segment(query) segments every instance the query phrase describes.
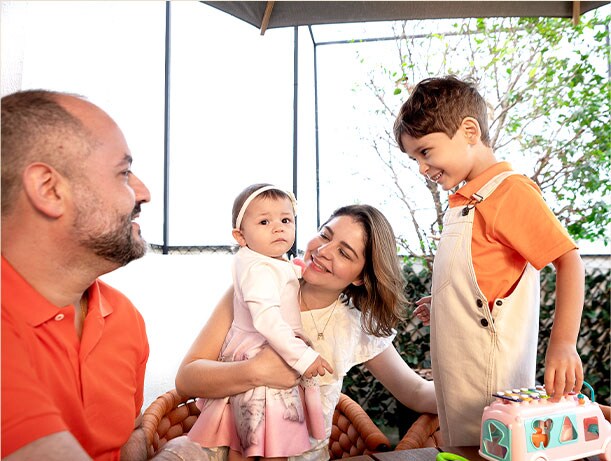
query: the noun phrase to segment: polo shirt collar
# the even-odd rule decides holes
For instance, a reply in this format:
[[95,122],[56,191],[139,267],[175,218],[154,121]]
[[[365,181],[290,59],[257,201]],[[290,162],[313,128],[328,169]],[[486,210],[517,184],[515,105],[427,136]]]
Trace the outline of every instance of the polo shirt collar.
[[[43,296],[24,279],[2,255],[1,262],[2,296],[2,304],[14,306],[18,304],[17,308],[25,321],[30,325],[36,327],[53,318],[64,309],[69,306],[58,307],[49,301]],[[99,280],[95,280],[88,290],[89,296],[89,311],[98,310],[104,318],[112,312],[112,306],[100,292]],[[29,306],[29,308],[24,308],[21,306]]]
[[88,290],[88,298],[90,309],[99,309],[102,317],[105,317],[109,315],[114,311],[111,304],[103,294],[100,288],[101,282],[99,280],[95,280],[91,287]]
[[456,192],[456,195],[460,195],[468,199],[469,199],[494,177],[503,172],[512,170],[511,165],[507,162],[498,162],[493,165],[480,174],[480,175],[468,182]]

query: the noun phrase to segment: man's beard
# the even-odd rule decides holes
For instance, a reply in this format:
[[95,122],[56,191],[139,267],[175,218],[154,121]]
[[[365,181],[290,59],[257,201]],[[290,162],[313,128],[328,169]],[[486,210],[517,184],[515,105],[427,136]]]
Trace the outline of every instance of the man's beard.
[[[136,204],[132,214],[121,217],[117,216],[115,221],[115,225],[109,230],[95,234],[91,231],[80,234],[79,243],[93,251],[97,255],[109,261],[123,266],[134,260],[142,257],[146,253],[147,247],[146,241],[139,236],[134,238],[132,223],[132,218],[140,212],[140,204]],[[91,222],[92,217],[79,212],[79,217],[76,224],[77,229],[81,229],[86,226],[88,221]]]

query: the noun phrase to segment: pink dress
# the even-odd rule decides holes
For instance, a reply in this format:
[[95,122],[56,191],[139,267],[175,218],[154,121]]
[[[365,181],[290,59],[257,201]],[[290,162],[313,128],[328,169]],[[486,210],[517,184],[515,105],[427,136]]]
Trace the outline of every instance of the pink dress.
[[[284,457],[299,455],[311,448],[309,436],[318,439],[326,438],[319,388],[315,380],[303,380],[302,385],[286,390],[258,387],[244,393],[221,399],[198,399],[198,405],[202,411],[188,436],[205,447],[228,446],[246,456]],[[306,344],[302,338],[300,309],[298,303],[299,279],[302,270],[295,264],[263,256],[243,246],[235,256],[233,266],[234,296],[234,320],[223,345],[220,360],[225,361],[247,360],[268,344],[293,368],[301,374],[309,367],[319,354]]]

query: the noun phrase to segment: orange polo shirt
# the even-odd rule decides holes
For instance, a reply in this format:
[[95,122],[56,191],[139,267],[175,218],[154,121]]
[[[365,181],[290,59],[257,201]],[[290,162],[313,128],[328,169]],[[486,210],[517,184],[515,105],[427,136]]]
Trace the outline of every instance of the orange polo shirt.
[[[540,190],[532,180],[522,175],[512,175],[505,179],[491,195],[475,207],[472,241],[472,261],[478,284],[491,306],[496,298],[503,298],[510,294],[521,275],[528,261],[538,270],[569,251],[578,248],[565,229],[544,201]],[[499,162],[489,168],[480,175],[467,183],[448,199],[450,207],[463,206],[469,203],[472,196],[491,179],[502,172],[511,171],[511,165],[506,162]]]
[[143,318],[126,297],[98,279],[88,290],[89,306],[81,341],[77,337],[74,325],[74,310],[72,306],[58,307],[50,303],[24,280],[2,256],[1,333],[1,433],[1,456],[5,457],[21,447],[42,437],[62,431],[70,431],[90,456],[97,460],[119,460],[119,450],[133,432],[135,419],[140,413],[143,402],[144,375],[149,349]]

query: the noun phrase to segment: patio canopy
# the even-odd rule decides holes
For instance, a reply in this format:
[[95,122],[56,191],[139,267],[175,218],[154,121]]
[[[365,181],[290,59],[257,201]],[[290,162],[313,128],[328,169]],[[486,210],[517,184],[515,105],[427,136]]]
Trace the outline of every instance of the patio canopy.
[[203,1],[205,3],[244,21],[260,29],[263,35],[266,29],[285,27],[373,21],[391,21],[395,20],[482,17],[558,17],[572,18],[576,22],[581,14],[608,3],[607,1],[266,1]]
[[[297,194],[297,144],[298,130],[297,126],[298,86],[298,26],[305,26],[309,28],[314,50],[315,137],[316,175],[316,203],[317,227],[320,223],[318,120],[316,48],[324,43],[317,42],[312,31],[312,26],[332,24],[385,21],[438,19],[453,18],[509,17],[549,17],[570,18],[577,24],[581,15],[596,8],[609,4],[609,1],[444,1],[440,0],[402,1],[378,1],[200,1],[203,3],[235,17],[259,29],[262,36],[268,28],[294,27],[294,59],[293,144],[293,191]],[[169,90],[170,68],[170,14],[171,2],[166,2],[166,65],[165,108],[164,191],[164,209],[163,254],[169,251],[168,235],[169,223],[169,179],[167,166],[170,160],[168,136],[169,126],[169,108],[170,94]],[[295,246],[291,252],[295,255]]]

